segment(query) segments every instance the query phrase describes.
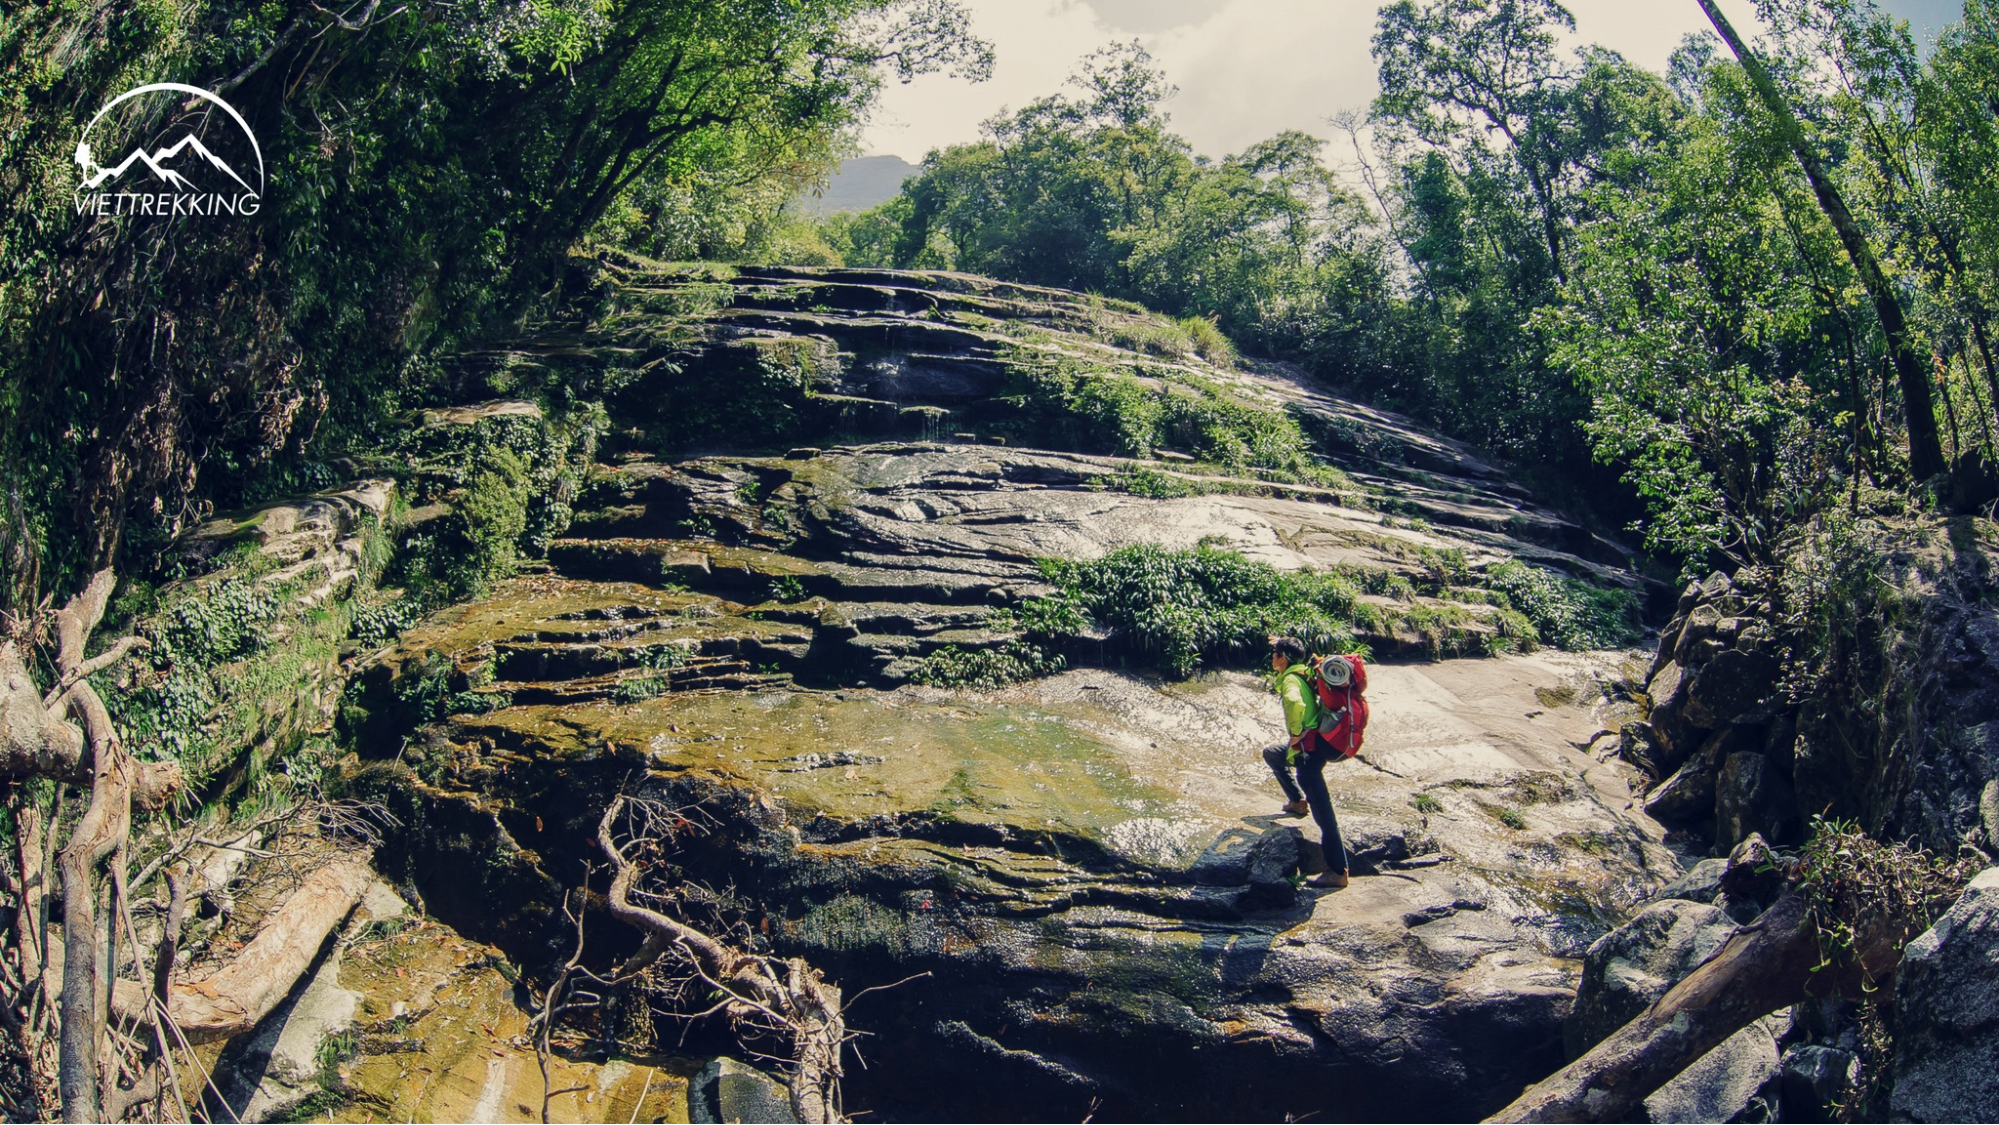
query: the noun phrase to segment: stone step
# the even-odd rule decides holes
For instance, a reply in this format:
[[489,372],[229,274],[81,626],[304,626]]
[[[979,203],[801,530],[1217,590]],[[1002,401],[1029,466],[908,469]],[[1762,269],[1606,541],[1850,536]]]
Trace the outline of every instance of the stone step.
[[716,689],[755,689],[792,683],[792,672],[774,666],[785,662],[776,660],[760,666],[748,660],[718,660],[658,671],[628,669],[613,673],[562,680],[500,681],[480,691],[484,694],[505,694],[515,706],[558,706],[605,701],[630,702],[677,693]]
[[834,611],[858,633],[906,636],[930,636],[946,630],[982,627],[991,610],[984,606],[886,602],[840,604]]

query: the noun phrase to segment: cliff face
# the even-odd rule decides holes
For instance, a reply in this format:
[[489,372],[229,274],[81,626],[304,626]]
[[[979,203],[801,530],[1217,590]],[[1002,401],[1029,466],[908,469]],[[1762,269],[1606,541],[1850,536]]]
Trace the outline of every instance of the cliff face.
[[[1184,328],[1083,296],[952,275],[746,269],[725,277],[627,265],[525,339],[457,362],[468,387],[511,393],[558,384],[605,401],[597,465],[579,484],[543,567],[418,623],[357,664],[344,716],[360,758],[353,784],[396,802],[409,826],[384,858],[440,918],[503,947],[533,974],[568,930],[556,908],[587,867],[600,810],[621,787],[697,810],[706,827],[673,858],[701,899],[760,946],[804,955],[852,993],[917,977],[854,1008],[870,1069],[849,1073],[850,1104],[892,1117],[1186,1117],[1479,1115],[1558,1063],[1581,950],[1678,866],[1628,800],[1628,766],[1599,763],[1622,655],[1531,648],[1588,632],[1550,608],[1503,596],[1523,560],[1614,591],[1642,589],[1615,545],[1541,507],[1466,449],[1314,387],[1285,368],[1202,356]],[[1035,624],[1070,592],[1044,559],[1088,563],[1134,549],[1229,551],[1275,575],[1309,571],[1355,585],[1340,626],[1375,652],[1374,721],[1363,757],[1330,770],[1358,881],[1337,895],[1295,885],[1320,864],[1316,832],[1276,815],[1282,799],[1256,751],[1279,735],[1277,706],[1241,651],[1186,679],[1145,671],[1160,655],[1110,623]]]
[[[1282,366],[1239,361],[1199,330],[1085,296],[941,274],[685,269],[615,262],[518,341],[450,361],[471,406],[432,412],[367,469],[397,480],[379,547],[335,571],[345,645],[336,784],[396,814],[377,863],[438,918],[539,982],[569,953],[564,896],[591,880],[598,818],[621,791],[685,808],[690,827],[666,853],[684,908],[754,949],[807,958],[852,996],[879,985],[850,1011],[868,1067],[849,1066],[848,1105],[887,1118],[1477,1117],[1559,1065],[1583,950],[1680,868],[1630,794],[1638,772],[1612,754],[1637,656],[1614,650],[1646,589],[1615,544],[1544,508],[1465,448],[1322,390]],[[1361,758],[1328,768],[1356,883],[1335,894],[1298,885],[1324,861],[1310,823],[1287,818],[1258,750],[1280,736],[1278,708],[1253,666],[1277,623],[1373,652],[1373,723]],[[412,1049],[456,1061],[470,1050],[428,1015],[431,1040],[368,1024],[344,1094],[392,1117],[450,1112],[400,1074]],[[207,547],[285,541],[268,513],[218,520]],[[681,1042],[665,1017],[602,1029],[622,1050]],[[586,918],[592,957],[625,950],[632,937],[592,909]],[[690,1048],[732,1050],[723,1029],[697,1020]],[[500,1049],[501,1090],[528,1060]],[[647,985],[658,1011],[673,1010],[665,978]]]
[[1687,587],[1662,635],[1648,675],[1649,720],[1624,726],[1623,754],[1653,779],[1646,805],[1655,817],[1724,853],[1753,831],[1778,844],[1798,841],[1812,816],[1852,820],[1880,839],[1913,842],[1945,856],[1967,846],[1993,855],[1999,822],[1999,621],[1990,606],[1999,531],[1990,520],[1961,516],[1946,523],[1880,519],[1822,529],[1803,538],[1782,567],[1715,575]]

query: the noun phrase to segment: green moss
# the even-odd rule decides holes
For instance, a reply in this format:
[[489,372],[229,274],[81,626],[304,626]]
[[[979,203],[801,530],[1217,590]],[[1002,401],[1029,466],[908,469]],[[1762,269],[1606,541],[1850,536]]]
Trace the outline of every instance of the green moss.
[[862,951],[900,957],[908,952],[908,931],[903,915],[872,900],[846,893],[810,909],[804,917],[787,927],[788,934],[810,947],[842,952]]

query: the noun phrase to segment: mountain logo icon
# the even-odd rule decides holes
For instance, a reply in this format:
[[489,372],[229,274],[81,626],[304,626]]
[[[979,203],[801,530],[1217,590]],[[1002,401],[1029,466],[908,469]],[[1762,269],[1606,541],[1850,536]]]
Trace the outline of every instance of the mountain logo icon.
[[[77,213],[103,216],[252,215],[259,209],[266,176],[261,148],[243,116],[214,92],[179,83],[153,83],[136,87],[107,102],[86,125],[74,156],[82,176],[76,192]],[[110,113],[120,105],[149,96],[188,102],[183,108],[202,110],[192,115],[168,110],[173,123],[166,143],[134,145],[112,164],[101,163],[91,141]],[[225,151],[236,155],[245,172],[218,155],[202,137],[203,132]],[[246,144],[238,146],[228,134],[232,125]]]

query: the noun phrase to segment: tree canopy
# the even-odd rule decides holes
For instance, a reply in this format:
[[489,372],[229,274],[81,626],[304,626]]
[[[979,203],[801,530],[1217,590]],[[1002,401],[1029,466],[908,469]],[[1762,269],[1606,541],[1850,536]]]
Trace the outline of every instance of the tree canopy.
[[[430,357],[490,330],[557,285],[565,252],[593,234],[653,249],[714,249],[831,165],[883,82],[940,70],[981,78],[992,59],[953,0],[539,1],[519,4],[217,3],[31,7],[0,22],[0,64],[5,70],[0,302],[0,461],[12,467],[0,509],[0,584],[17,600],[39,586],[67,588],[78,575],[181,530],[208,508],[314,482],[310,464],[451,387]],[[253,219],[231,223],[80,216],[71,206],[76,138],[95,110],[126,88],[172,80],[216,91],[241,109],[269,156],[267,203]],[[114,123],[125,141],[159,136],[173,123],[204,129],[197,105],[156,98]]]
[[1993,0],[1973,0],[1926,57],[1904,25],[1867,0],[1760,0],[1762,39],[1749,44],[1716,15],[1717,35],[1690,36],[1659,75],[1598,46],[1569,49],[1576,21],[1558,0],[1401,0],[1381,7],[1373,43],[1381,90],[1367,114],[1330,118],[1354,161],[1341,170],[1320,138],[1289,132],[1220,160],[1194,154],[1169,126],[1166,78],[1135,43],[1090,58],[1065,92],[987,124],[983,140],[933,152],[900,197],[869,214],[829,220],[826,240],[851,263],[963,268],[1139,300],[1176,314],[1212,316],[1249,351],[1296,362],[1367,397],[1409,410],[1495,452],[1547,491],[1638,531],[1659,557],[1691,568],[1766,558],[1785,529],[1866,488],[1912,489],[1945,505],[1999,498],[1993,433],[1999,386],[1989,323],[1994,294],[1999,36]]

